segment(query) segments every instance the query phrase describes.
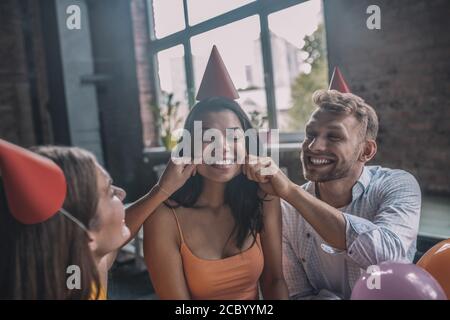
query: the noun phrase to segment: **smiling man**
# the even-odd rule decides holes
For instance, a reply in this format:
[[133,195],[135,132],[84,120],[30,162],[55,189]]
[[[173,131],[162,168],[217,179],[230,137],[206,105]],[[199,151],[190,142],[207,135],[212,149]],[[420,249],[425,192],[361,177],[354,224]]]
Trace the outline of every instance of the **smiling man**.
[[268,159],[262,159],[256,164],[245,166],[244,171],[248,177],[259,182],[263,191],[282,197],[283,223],[283,268],[291,299],[312,299],[317,298],[346,299],[350,297],[352,288],[362,271],[373,265],[386,261],[412,262],[415,253],[421,206],[421,195],[420,188],[415,178],[405,171],[365,165],[375,156],[377,149],[376,139],[378,128],[378,119],[374,109],[358,96],[347,92],[342,93],[336,90],[321,90],[314,93],[313,100],[317,108],[311,116],[306,126],[306,136],[301,148],[301,159],[304,176],[309,182],[302,186],[295,185],[279,169],[272,176],[262,176],[261,168],[276,165]]

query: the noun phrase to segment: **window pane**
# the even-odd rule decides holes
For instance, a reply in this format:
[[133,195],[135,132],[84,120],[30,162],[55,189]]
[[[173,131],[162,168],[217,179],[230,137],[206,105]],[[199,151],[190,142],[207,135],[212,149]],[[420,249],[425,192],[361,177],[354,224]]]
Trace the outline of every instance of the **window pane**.
[[[195,83],[197,90],[201,82],[204,71],[213,45],[217,45],[218,50],[239,93],[240,97],[237,101],[247,113],[258,111],[254,119],[267,116],[267,107],[263,74],[262,60],[259,37],[260,33],[259,20],[257,16],[253,16],[248,18],[210,31],[196,36],[191,39]],[[267,121],[260,126],[267,127]]]
[[184,17],[183,4],[183,0],[152,0],[153,4],[153,11],[155,26],[155,34],[157,38],[161,38],[171,34],[182,30],[185,28]]
[[188,8],[189,24],[194,25],[198,23],[227,12],[237,8],[254,1],[254,0],[195,0],[188,0]]
[[[160,107],[159,113],[161,117],[162,122],[161,126],[163,131],[160,136],[165,136],[166,132],[170,132],[177,128],[181,128],[189,110],[188,106],[187,91],[184,63],[184,47],[180,45],[175,47],[162,51],[157,54],[158,68],[158,72],[160,83],[159,105]],[[179,104],[172,114],[168,116],[168,99],[169,95],[173,95],[172,104]]]
[[322,2],[318,0],[311,0],[269,15],[269,26],[271,33],[272,58],[273,64],[278,126],[281,131],[304,131],[304,126],[313,108],[311,100],[312,93],[318,89],[327,88],[328,78],[328,67],[326,55],[324,27],[323,23]]

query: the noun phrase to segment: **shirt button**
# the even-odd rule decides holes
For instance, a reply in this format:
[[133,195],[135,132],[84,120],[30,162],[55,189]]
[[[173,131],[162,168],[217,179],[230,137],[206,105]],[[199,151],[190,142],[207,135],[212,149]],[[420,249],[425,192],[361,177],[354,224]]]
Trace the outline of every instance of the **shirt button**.
[[308,238],[310,238],[311,234],[310,236],[310,233],[307,233],[306,236]]
[[304,263],[307,261],[303,258],[301,258],[301,261]]
[[350,249],[349,254],[351,255],[353,253]]

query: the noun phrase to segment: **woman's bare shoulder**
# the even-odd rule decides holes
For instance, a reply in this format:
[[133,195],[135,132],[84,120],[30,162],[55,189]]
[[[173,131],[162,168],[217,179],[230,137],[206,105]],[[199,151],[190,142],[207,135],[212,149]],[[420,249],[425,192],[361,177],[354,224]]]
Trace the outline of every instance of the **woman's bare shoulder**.
[[161,203],[152,214],[146,221],[145,224],[147,228],[156,229],[160,229],[162,228],[166,230],[176,228],[176,223],[173,211],[172,204],[170,203]]

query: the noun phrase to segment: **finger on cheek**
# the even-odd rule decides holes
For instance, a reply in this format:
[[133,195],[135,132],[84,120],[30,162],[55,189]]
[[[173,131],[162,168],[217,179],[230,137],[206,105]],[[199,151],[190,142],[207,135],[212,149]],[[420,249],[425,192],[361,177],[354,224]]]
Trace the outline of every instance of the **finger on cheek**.
[[262,179],[259,173],[257,173],[255,174],[256,180],[258,183],[263,181],[262,180]]
[[267,181],[267,177],[263,175],[262,176],[261,169],[258,173],[258,181],[262,183],[268,182]]
[[254,180],[253,177],[253,173],[252,168],[248,168],[247,175],[248,179],[253,180]]
[[251,170],[247,170],[246,175],[247,178],[251,180]]
[[255,169],[253,172],[253,176],[255,181],[259,182],[258,170],[260,169]]

